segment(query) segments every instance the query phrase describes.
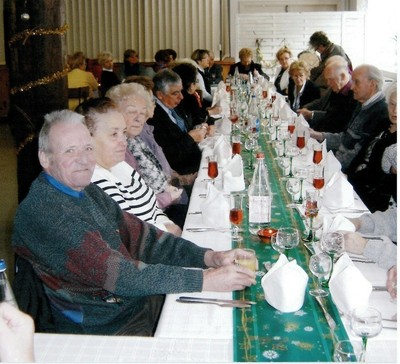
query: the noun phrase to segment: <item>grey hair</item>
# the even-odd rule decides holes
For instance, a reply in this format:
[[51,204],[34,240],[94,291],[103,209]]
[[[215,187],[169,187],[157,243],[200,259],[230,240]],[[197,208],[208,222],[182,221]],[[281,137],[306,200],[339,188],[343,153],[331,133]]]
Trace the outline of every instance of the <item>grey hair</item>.
[[179,75],[175,72],[169,69],[164,69],[158,72],[157,72],[153,79],[154,85],[154,87],[153,92],[155,96],[158,90],[159,91],[165,94],[167,94],[171,85],[181,85],[182,81]]
[[145,88],[144,86],[138,83],[132,82],[134,83],[125,83],[117,85],[109,89],[106,94],[106,97],[108,97],[117,104],[118,107],[120,107],[121,103],[130,97],[139,97],[144,99],[146,103],[146,107],[148,112],[153,109],[153,100],[149,92]]
[[49,113],[44,116],[44,123],[40,131],[38,143],[39,143],[39,150],[47,154],[51,153],[50,146],[50,137],[49,139],[50,132],[53,126],[63,123],[68,124],[80,124],[85,125],[84,117],[77,113],[67,109],[63,110],[59,110]]
[[397,82],[392,82],[392,84],[391,85],[387,87],[385,94],[387,103],[389,104],[390,100],[390,99],[393,95],[397,96]]
[[369,80],[373,80],[376,82],[377,90],[378,91],[382,91],[383,85],[383,74],[381,70],[375,66],[373,65],[368,64],[364,64],[359,66],[355,69],[365,69],[367,72],[367,77]]

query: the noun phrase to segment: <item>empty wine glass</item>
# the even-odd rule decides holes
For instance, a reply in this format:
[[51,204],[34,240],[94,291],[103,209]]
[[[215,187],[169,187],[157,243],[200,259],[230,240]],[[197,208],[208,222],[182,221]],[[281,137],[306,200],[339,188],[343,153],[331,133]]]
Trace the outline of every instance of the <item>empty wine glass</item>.
[[241,194],[231,194],[230,197],[230,212],[229,217],[230,221],[233,225],[232,230],[233,233],[231,239],[234,241],[240,241],[244,239],[239,235],[240,225],[242,224],[243,220],[243,195]]
[[332,263],[331,259],[328,255],[324,253],[319,253],[321,254],[311,255],[309,262],[309,268],[312,274],[317,277],[317,281],[318,283],[317,288],[310,290],[309,293],[313,296],[323,297],[329,294],[327,291],[322,288],[322,281],[325,276],[330,273],[332,267]]
[[307,179],[309,172],[307,167],[298,167],[294,169],[294,173],[295,177],[299,179],[300,183],[300,194],[297,203],[302,204],[303,202],[303,181]]
[[333,356],[333,360],[336,362],[360,362],[364,361],[364,357],[365,351],[363,346],[361,342],[352,340],[343,340],[336,343]]
[[284,181],[288,179],[288,174],[285,173],[290,165],[290,159],[287,157],[278,157],[277,159],[279,167],[282,169],[283,176],[281,177],[280,178],[281,181]]
[[208,177],[210,177],[212,181],[212,185],[213,184],[215,183],[215,179],[218,175],[218,165],[217,158],[215,155],[211,155],[209,156],[208,157]]
[[272,248],[280,254],[283,254],[285,251],[285,249],[281,247],[277,244],[276,237],[277,237],[277,233],[276,233],[272,235],[271,236],[271,244]]
[[366,353],[367,342],[368,338],[371,338],[376,336],[381,332],[382,328],[382,320],[381,313],[377,309],[370,307],[358,307],[352,311],[351,316],[350,322],[352,331],[358,336],[360,336],[362,339],[364,350]]
[[294,157],[298,155],[299,151],[299,149],[294,145],[289,145],[286,151],[286,155],[290,158],[290,164],[289,177],[293,177],[294,175],[292,170],[293,158]]
[[296,178],[289,178],[286,183],[286,188],[291,197],[292,202],[286,206],[292,208],[296,207],[295,200],[295,196],[300,190],[300,181]]
[[311,233],[311,242],[313,243],[317,241],[316,237],[316,233],[323,225],[323,219],[319,214],[315,216],[306,216],[305,221],[305,223],[307,227]]
[[281,227],[283,228],[279,228],[277,233],[276,240],[277,245],[284,249],[285,249],[285,254],[288,259],[289,259],[289,251],[299,245],[299,233],[297,229],[289,227]]
[[279,139],[282,140],[283,144],[283,156],[286,156],[286,151],[285,153],[286,147],[286,141],[290,139],[290,132],[286,129],[280,129],[279,134]]
[[328,279],[325,284],[327,285],[330,279],[335,261],[336,257],[338,257],[344,250],[344,234],[337,232],[333,232],[329,233],[323,234],[320,242],[322,251],[328,254],[332,261],[332,269],[329,275]]

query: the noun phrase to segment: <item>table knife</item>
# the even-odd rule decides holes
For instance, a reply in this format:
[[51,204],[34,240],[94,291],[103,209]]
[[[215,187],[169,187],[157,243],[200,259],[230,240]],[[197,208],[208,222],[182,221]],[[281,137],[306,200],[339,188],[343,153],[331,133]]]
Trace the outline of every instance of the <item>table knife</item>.
[[328,312],[320,297],[316,296],[314,296],[316,300],[320,306],[323,312],[329,326],[331,330],[335,330],[336,326],[336,323],[332,317]]
[[190,228],[186,228],[185,230],[189,232],[199,232],[216,231],[224,232],[228,232],[231,230],[228,228],[221,228],[203,227],[194,227]]
[[251,305],[244,303],[226,302],[213,301],[211,300],[191,299],[191,297],[186,297],[188,298],[179,298],[175,300],[178,302],[184,303],[201,304],[212,304],[217,305],[221,307],[242,308],[249,308],[252,306]]
[[251,305],[255,305],[257,303],[253,301],[243,300],[232,300],[222,299],[212,298],[198,297],[180,296],[179,299],[189,300],[208,301],[214,302],[229,303],[235,303]]

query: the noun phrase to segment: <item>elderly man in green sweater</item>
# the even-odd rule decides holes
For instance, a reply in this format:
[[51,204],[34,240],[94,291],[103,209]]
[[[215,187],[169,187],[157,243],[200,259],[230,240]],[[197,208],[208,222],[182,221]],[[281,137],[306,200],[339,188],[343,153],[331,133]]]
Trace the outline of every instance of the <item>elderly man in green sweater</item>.
[[42,282],[51,306],[57,332],[70,333],[120,335],[152,335],[162,306],[163,294],[183,292],[240,290],[255,283],[255,273],[234,263],[238,250],[217,252],[199,247],[191,242],[162,231],[121,210],[117,203],[90,181],[95,165],[95,158],[93,142],[81,116],[67,109],[48,114],[39,136],[39,159],[44,171],[33,183],[28,195],[18,208],[14,223],[13,246],[16,253],[30,262]]

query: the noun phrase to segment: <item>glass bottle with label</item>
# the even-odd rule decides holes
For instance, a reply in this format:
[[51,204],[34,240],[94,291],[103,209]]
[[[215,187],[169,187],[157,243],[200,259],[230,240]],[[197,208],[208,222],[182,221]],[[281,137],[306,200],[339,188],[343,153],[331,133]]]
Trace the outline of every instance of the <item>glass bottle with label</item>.
[[257,160],[257,164],[253,176],[252,181],[248,189],[249,205],[249,232],[256,235],[259,230],[269,226],[271,221],[271,214],[272,196],[268,179],[268,175],[264,161],[264,153],[259,152],[256,156]]

